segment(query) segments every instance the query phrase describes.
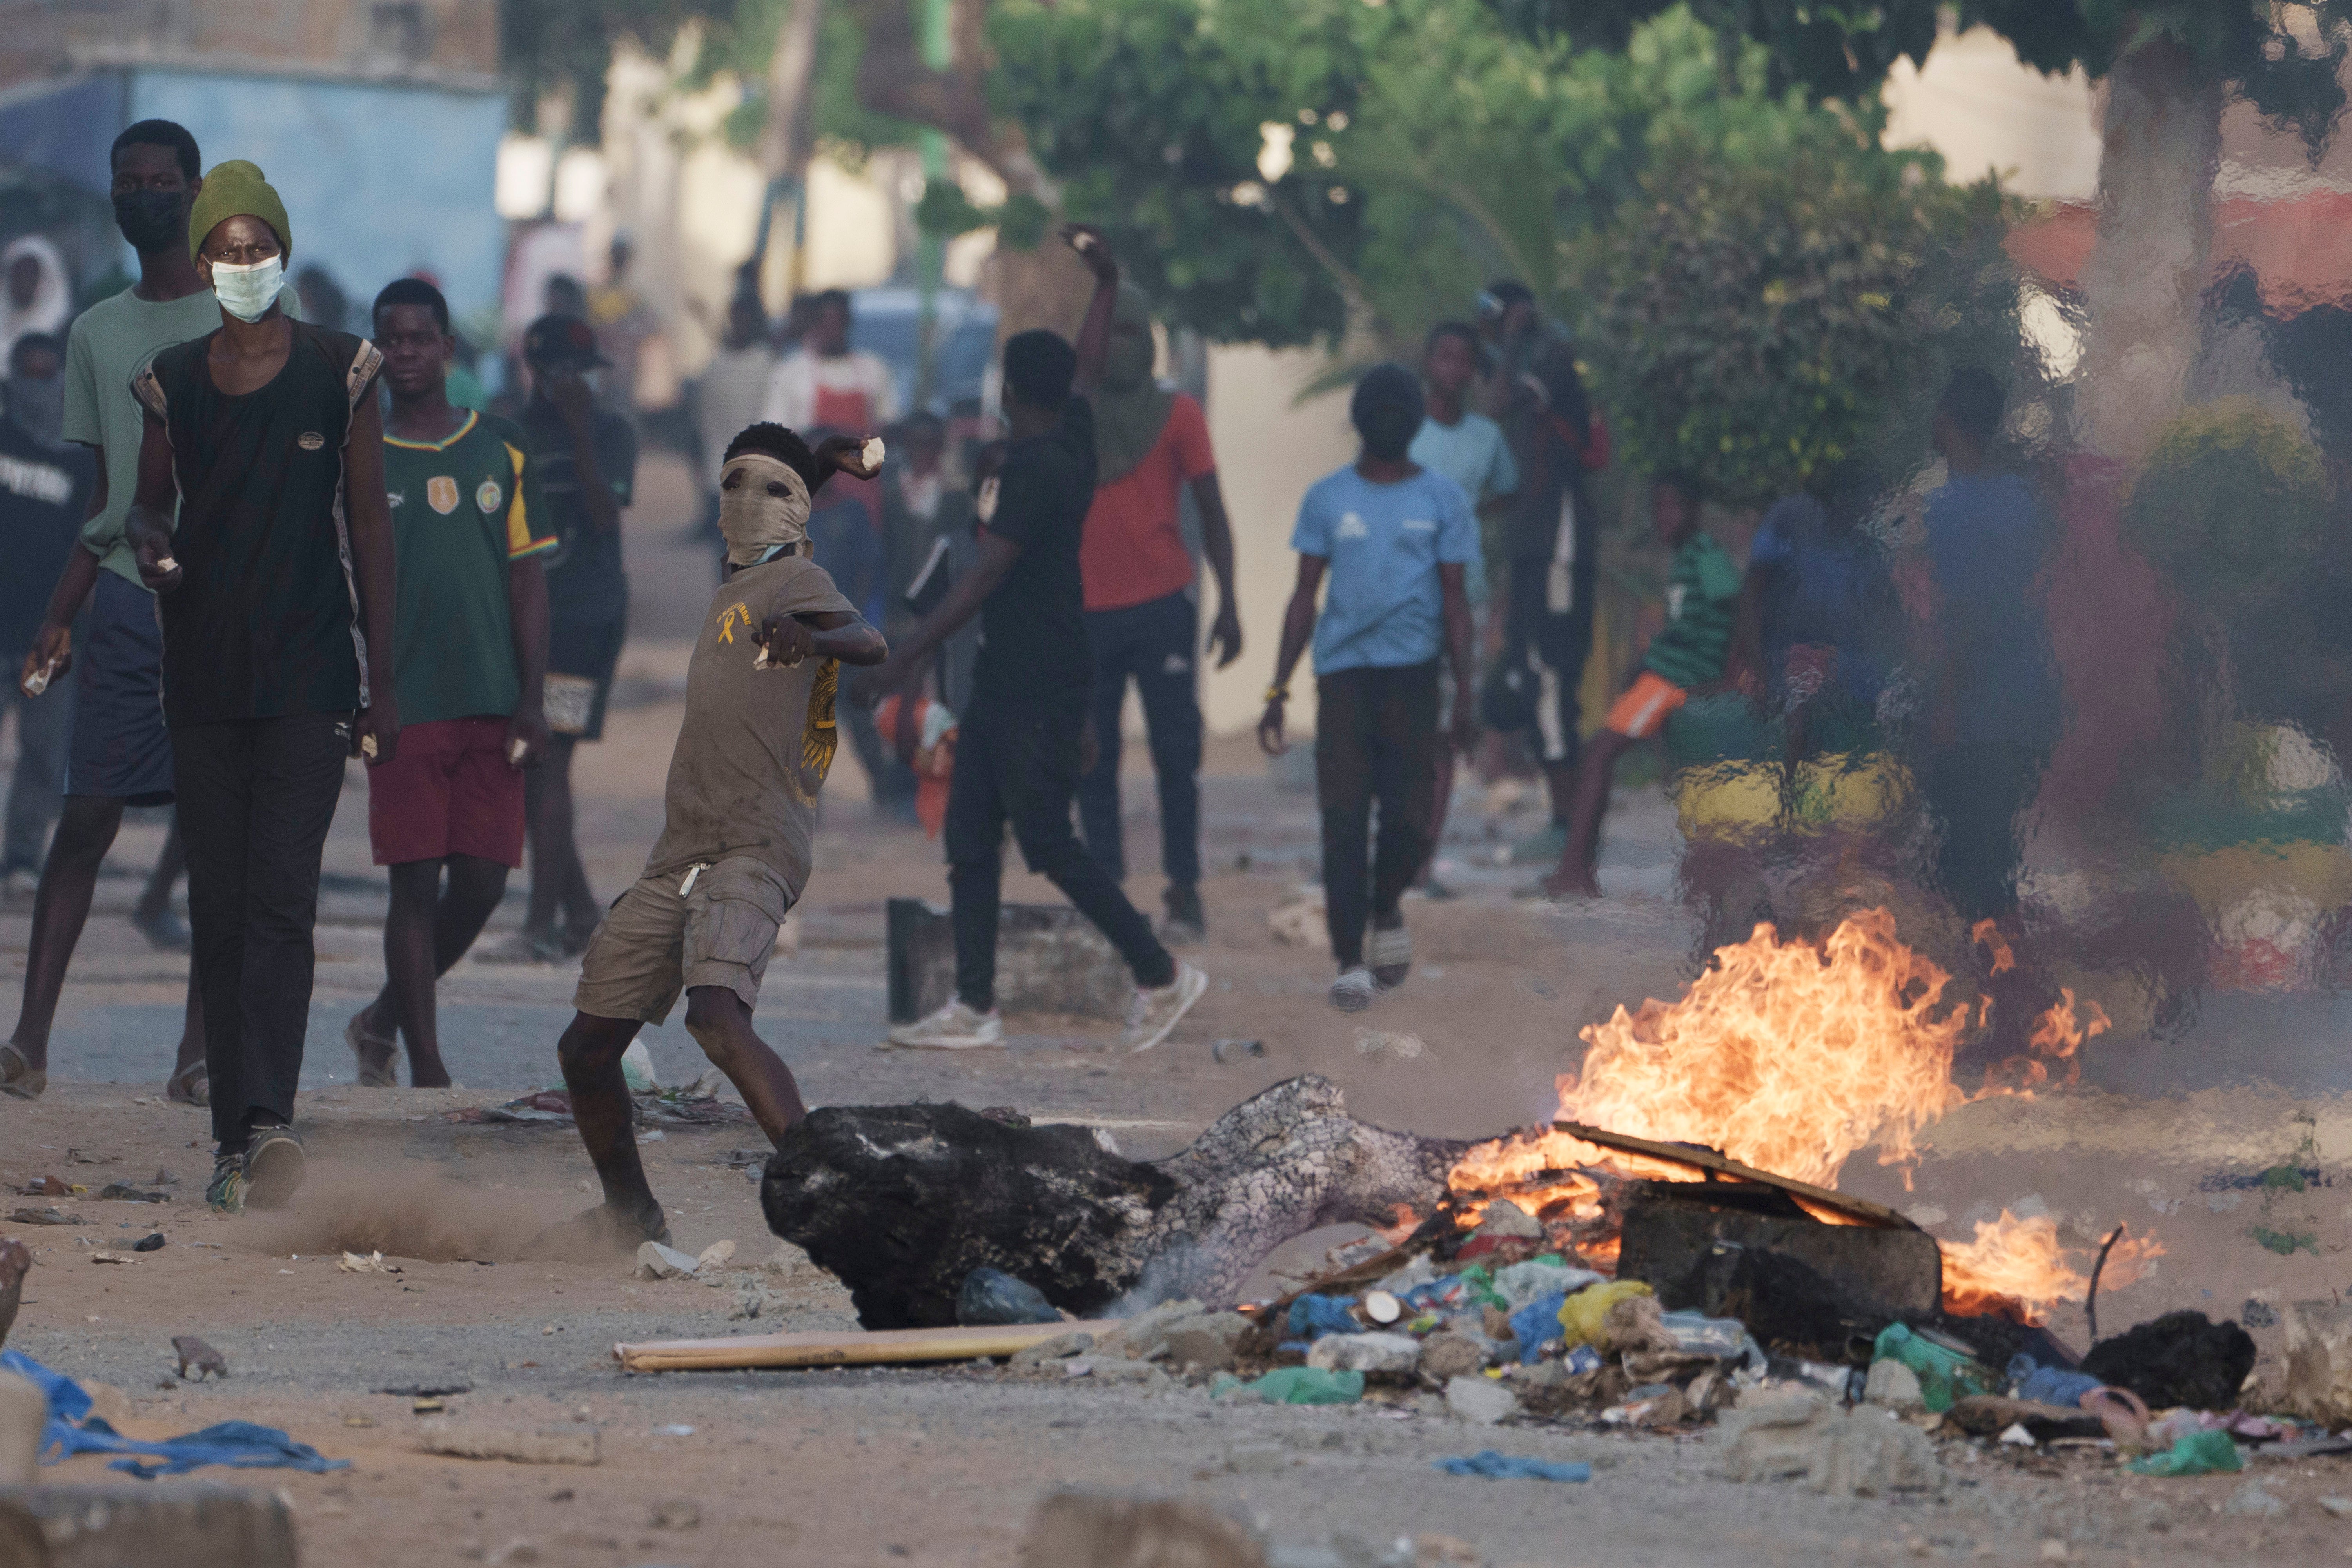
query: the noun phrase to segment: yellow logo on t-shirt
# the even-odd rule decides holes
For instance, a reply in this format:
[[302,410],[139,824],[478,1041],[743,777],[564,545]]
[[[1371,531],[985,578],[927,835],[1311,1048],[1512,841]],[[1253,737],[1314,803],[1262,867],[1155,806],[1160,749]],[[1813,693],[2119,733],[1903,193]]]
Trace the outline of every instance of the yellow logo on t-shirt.
[[721,643],[730,644],[734,641],[733,629],[739,623],[749,634],[754,627],[756,623],[747,603],[740,601],[725,608],[719,619],[718,639]]
[[476,504],[480,511],[487,515],[496,511],[503,500],[503,491],[496,480],[485,479],[475,493]]
[[428,481],[426,488],[426,498],[430,506],[436,513],[446,515],[454,511],[458,502],[458,491],[456,480],[450,476],[434,476]]

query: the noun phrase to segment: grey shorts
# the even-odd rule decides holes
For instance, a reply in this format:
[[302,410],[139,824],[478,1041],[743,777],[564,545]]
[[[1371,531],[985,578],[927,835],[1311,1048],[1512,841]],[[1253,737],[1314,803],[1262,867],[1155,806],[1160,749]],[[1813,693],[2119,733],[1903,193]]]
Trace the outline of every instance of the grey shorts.
[[572,1005],[583,1014],[661,1025],[685,988],[725,986],[752,1008],[781,925],[793,900],[782,876],[763,862],[749,857],[731,857],[701,869],[685,892],[686,867],[643,876],[611,906],[585,952]]

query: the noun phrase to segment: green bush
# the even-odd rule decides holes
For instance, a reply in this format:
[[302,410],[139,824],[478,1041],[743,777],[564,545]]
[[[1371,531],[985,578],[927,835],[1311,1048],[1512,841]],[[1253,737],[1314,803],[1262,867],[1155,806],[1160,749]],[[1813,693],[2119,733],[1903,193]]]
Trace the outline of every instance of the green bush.
[[2123,517],[2126,540],[2165,574],[2186,602],[2229,625],[2293,596],[2307,578],[2325,540],[2331,495],[2320,452],[2294,425],[2250,398],[2228,398],[2190,409],[2165,430],[2129,498]]

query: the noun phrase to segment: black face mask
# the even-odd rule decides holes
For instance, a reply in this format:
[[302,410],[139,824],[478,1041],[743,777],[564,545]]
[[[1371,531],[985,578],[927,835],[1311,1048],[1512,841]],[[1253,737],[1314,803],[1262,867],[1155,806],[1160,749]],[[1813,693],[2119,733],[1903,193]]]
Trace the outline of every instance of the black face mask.
[[112,198],[116,222],[125,239],[139,252],[151,253],[185,241],[186,217],[183,206],[183,193],[153,190],[140,190],[117,195]]

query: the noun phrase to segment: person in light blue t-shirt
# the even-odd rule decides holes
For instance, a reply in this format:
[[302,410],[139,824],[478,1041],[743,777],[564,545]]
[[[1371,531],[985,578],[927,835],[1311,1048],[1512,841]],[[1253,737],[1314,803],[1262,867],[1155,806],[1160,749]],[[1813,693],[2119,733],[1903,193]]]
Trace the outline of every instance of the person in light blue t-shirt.
[[[1303,500],[1292,542],[1301,559],[1258,736],[1270,754],[1283,752],[1288,677],[1312,637],[1318,703],[1316,752],[1328,925],[1339,974],[1330,992],[1335,1006],[1355,1012],[1407,977],[1412,951],[1400,909],[1402,896],[1428,858],[1439,717],[1438,661],[1442,645],[1460,691],[1472,690],[1471,617],[1465,580],[1480,567],[1479,541],[1470,500],[1461,486],[1407,455],[1425,409],[1419,382],[1410,371],[1393,364],[1376,367],[1356,387],[1349,414],[1363,444],[1357,462],[1318,481]],[[1455,743],[1466,751],[1476,736],[1471,703],[1457,702],[1453,721]],[[1381,803],[1378,845],[1369,843],[1373,799]],[[1316,600],[1328,574],[1328,586],[1318,617]]]

